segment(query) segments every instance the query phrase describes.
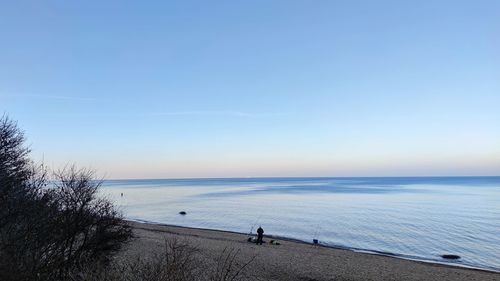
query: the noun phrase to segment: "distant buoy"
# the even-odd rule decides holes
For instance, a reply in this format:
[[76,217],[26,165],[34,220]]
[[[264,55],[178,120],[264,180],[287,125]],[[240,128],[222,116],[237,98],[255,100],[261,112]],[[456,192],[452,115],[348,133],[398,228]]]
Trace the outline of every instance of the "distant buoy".
[[180,215],[184,215],[188,214],[184,211],[179,212]]
[[460,256],[451,254],[447,254],[440,256],[445,259],[460,259]]

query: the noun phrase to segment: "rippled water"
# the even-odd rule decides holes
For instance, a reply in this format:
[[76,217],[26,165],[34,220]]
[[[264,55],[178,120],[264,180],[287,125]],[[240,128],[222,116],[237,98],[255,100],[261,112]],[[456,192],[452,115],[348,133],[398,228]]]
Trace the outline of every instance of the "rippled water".
[[[284,236],[310,242],[316,238],[323,244],[360,250],[376,251],[408,258],[456,264],[500,271],[500,177],[422,177],[416,178],[273,178],[217,179],[153,180],[114,180],[105,182],[103,191],[119,205],[129,219],[193,227],[227,230],[248,233],[261,225],[267,234]],[[461,260],[449,261],[441,258],[441,254],[456,254],[462,256]],[[179,211],[187,211],[187,216],[178,215]]]

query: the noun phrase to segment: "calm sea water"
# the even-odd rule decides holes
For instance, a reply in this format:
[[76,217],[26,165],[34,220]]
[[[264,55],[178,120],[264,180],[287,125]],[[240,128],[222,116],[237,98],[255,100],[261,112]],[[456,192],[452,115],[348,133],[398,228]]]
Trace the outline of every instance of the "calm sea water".
[[[146,180],[111,180],[105,182],[103,192],[118,204],[128,219],[193,227],[225,230],[248,233],[261,225],[267,234],[284,236],[310,242],[315,239],[326,245],[390,254],[406,258],[448,263],[500,271],[500,177],[428,177],[406,178],[270,178],[214,179]],[[456,261],[448,261],[441,258],[441,254],[457,254],[463,258]],[[187,211],[187,216],[178,215],[179,211]]]

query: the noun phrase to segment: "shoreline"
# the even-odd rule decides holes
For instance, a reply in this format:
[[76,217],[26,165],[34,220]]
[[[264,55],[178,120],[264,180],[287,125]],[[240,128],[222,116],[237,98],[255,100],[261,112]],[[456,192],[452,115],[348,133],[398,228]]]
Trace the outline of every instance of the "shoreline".
[[[350,251],[354,253],[373,255],[405,260],[426,264],[445,266],[453,268],[464,268],[464,269],[481,271],[491,273],[495,273],[500,274],[500,270],[485,268],[462,264],[449,263],[445,261],[441,262],[437,260],[426,259],[417,257],[406,256],[401,254],[365,249],[354,248],[345,246],[321,244],[314,244],[295,238],[277,235],[264,235],[268,238],[302,244],[333,249]],[[174,225],[172,224],[160,223],[144,220],[127,220],[125,221],[149,225],[154,225],[177,228],[181,228],[195,230],[210,231],[240,235],[247,237],[251,234],[245,233],[234,231],[217,229],[193,227]]]
[[[130,252],[143,253],[158,246],[165,237],[181,238],[201,247],[201,251],[205,253],[205,258],[209,258],[218,250],[230,247],[237,248],[241,253],[242,258],[258,255],[262,259],[261,268],[269,268],[269,264],[274,264],[270,268],[259,273],[262,280],[331,280],[332,276],[340,280],[500,280],[499,272],[480,268],[411,259],[382,253],[359,251],[353,249],[323,245],[318,245],[291,238],[266,235],[265,240],[271,238],[281,241],[281,245],[277,246],[271,244],[260,246],[246,242],[248,234],[222,230],[196,228],[133,220],[128,220],[137,238],[132,244]],[[280,272],[277,277],[274,271]],[[337,272],[341,267],[342,271]]]

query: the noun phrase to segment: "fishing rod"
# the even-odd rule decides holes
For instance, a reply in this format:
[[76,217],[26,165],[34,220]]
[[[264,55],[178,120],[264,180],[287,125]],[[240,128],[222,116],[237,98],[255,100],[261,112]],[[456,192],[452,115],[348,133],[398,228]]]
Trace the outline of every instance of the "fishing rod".
[[252,235],[253,230],[260,220],[262,216],[263,215],[260,215],[252,226],[250,230],[249,235]]

